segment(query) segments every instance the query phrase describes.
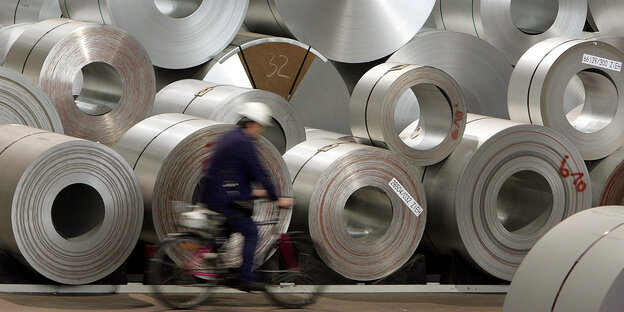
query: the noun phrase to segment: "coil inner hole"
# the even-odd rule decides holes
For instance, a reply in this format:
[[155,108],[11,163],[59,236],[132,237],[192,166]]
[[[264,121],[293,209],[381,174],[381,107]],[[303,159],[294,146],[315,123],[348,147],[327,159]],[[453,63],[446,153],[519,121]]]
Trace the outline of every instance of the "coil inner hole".
[[385,192],[378,188],[370,186],[366,186],[355,191],[347,200],[343,211],[346,222],[347,233],[360,242],[371,242],[376,240],[383,236],[389,228],[392,221],[393,211],[391,200]]
[[193,14],[200,6],[203,0],[154,0],[154,3],[159,11],[163,14],[172,18],[182,18],[187,17]]
[[536,172],[527,170],[515,173],[504,182],[499,191],[497,199],[497,216],[502,225],[510,232],[519,235],[527,235],[537,232],[545,226],[552,212],[553,206],[553,195],[552,190],[546,179],[541,175]]
[[80,183],[76,183],[63,188],[55,198],[52,205],[51,214],[52,222],[55,229],[59,235],[68,240],[75,239],[97,230],[104,220],[105,212],[105,207],[103,199],[96,189],[86,184]]
[[595,133],[604,129],[610,125],[617,111],[618,99],[618,91],[615,85],[605,73],[599,70],[593,69],[587,69],[574,76],[570,81],[565,91],[574,90],[574,97],[564,95],[565,101],[574,101],[577,106],[571,109],[565,107],[569,103],[564,103],[564,110],[569,110],[566,114],[566,118],[573,127],[579,131],[585,133]]
[[544,33],[554,24],[559,12],[559,0],[511,0],[510,11],[512,20],[516,27],[525,34],[536,35]]
[[110,112],[116,107],[121,99],[122,93],[122,81],[117,71],[109,64],[102,62],[94,62],[84,66],[74,79],[74,84],[72,90],[75,95],[75,103],[81,111],[92,116],[99,116]]

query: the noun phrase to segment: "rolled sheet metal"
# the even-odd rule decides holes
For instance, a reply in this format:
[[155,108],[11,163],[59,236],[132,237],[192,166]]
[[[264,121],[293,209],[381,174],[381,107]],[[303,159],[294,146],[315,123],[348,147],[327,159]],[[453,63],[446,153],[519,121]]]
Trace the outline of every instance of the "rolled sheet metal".
[[4,0],[0,2],[0,24],[9,25],[30,22],[37,22],[49,19],[61,17],[61,10],[59,4],[59,0]]
[[563,221],[544,236],[529,253],[518,270],[512,282],[503,307],[503,312],[528,311],[582,312],[591,311],[612,312],[621,311],[624,304],[622,293],[624,289],[624,206],[606,206],[596,208],[579,213]]
[[38,273],[58,283],[71,284],[84,284],[93,282],[110,274],[124,262],[133,249],[138,239],[143,218],[143,202],[137,178],[123,158],[109,148],[97,143],[20,125],[0,125],[0,247],[17,256]]
[[465,1],[461,0],[438,0],[434,11],[437,28],[461,32],[475,36],[489,42],[506,56],[512,64],[516,63],[525,52],[534,45],[544,40],[555,37],[561,37],[574,38],[580,36],[584,28],[587,15],[587,0],[543,0],[539,1],[527,0],[502,1],[492,0]]
[[266,104],[271,110],[273,122],[273,127],[266,127],[263,136],[269,140],[282,154],[299,143],[305,140],[305,132],[302,120],[285,99],[273,93],[261,90],[225,85],[199,80],[186,79],[174,82],[157,93],[152,116],[164,113],[181,113],[232,124],[236,124],[241,118],[238,112],[241,105],[250,102],[261,102]]
[[319,53],[309,46],[292,39],[271,37],[250,33],[240,33],[228,47],[199,70],[193,78],[242,87],[259,89],[275,93],[289,100],[295,110],[302,118],[304,125],[311,127],[349,134],[348,108],[350,95],[344,81],[332,63]]
[[63,129],[61,120],[52,103],[39,87],[29,80],[20,74],[10,69],[4,67],[0,67],[0,124],[19,124],[63,134]]
[[591,192],[589,174],[581,156],[569,140],[552,129],[535,125],[521,124],[507,120],[469,114],[464,136],[455,151],[443,162],[427,168],[425,172],[424,183],[429,206],[438,209],[430,209],[427,225],[427,236],[436,250],[443,254],[460,255],[486,273],[510,281],[525,255],[544,234],[562,220],[577,212],[591,207]]
[[622,14],[624,14],[624,3],[617,0],[588,0],[589,5],[592,17],[601,34],[605,35],[624,36],[624,21],[622,18]]
[[[624,144],[624,128],[620,126],[624,121],[624,83],[622,73],[623,52],[605,42],[594,40],[575,40],[559,38],[544,41],[531,48],[520,60],[515,68],[511,78],[508,97],[509,112],[512,120],[547,126],[556,130],[571,140],[586,160],[594,160],[608,156]],[[575,114],[566,113],[564,109],[566,97],[565,93],[572,78],[580,80],[585,90],[584,105],[577,110]]]
[[[106,145],[113,145],[131,126],[149,116],[153,104],[155,93],[154,72],[148,56],[138,41],[124,31],[110,26],[72,21],[65,19],[54,19],[37,23],[24,32],[10,49],[4,66],[16,70],[39,85],[52,101],[61,118],[65,133],[72,136],[101,142]],[[73,91],[74,81],[82,74],[82,90],[75,100]]]
[[[362,143],[389,149],[402,156],[414,165],[425,166],[438,163],[448,156],[459,143],[465,127],[466,117],[466,107],[461,88],[453,78],[444,72],[433,67],[395,63],[385,63],[376,66],[365,74],[355,87],[350,102],[350,123],[353,136],[361,138]],[[410,90],[415,94],[418,101],[418,106],[400,105],[400,98]],[[420,121],[406,137],[398,135],[418,119]],[[419,114],[412,113],[413,108],[419,110]]]
[[244,20],[250,0],[188,0],[184,1],[174,0],[139,1],[115,0],[59,0],[65,18],[112,25],[125,30],[135,37],[146,49],[154,65],[165,68],[176,69],[189,68],[206,62],[226,47],[232,40],[239,30]]
[[13,44],[19,37],[25,31],[32,25],[35,23],[22,23],[20,24],[16,24],[3,27],[0,26],[0,66],[2,66],[5,62],[6,57],[10,49]]
[[394,0],[381,2],[370,0],[346,0],[342,1],[326,0],[300,0],[296,1],[282,0],[251,0],[245,23],[252,31],[280,36],[292,37],[311,45],[332,60],[348,63],[361,63],[376,60],[391,54],[412,39],[425,23],[434,5],[435,0]]
[[[234,128],[234,126],[193,116],[173,113],[154,116],[148,118],[131,128],[114,147],[126,160],[134,170],[139,180],[145,203],[145,220],[141,238],[152,243],[159,243],[169,233],[184,230],[177,226],[177,214],[172,210],[171,201],[195,202],[199,195],[199,182],[210,159],[214,145],[222,134]],[[279,152],[265,139],[261,137],[256,142],[257,156],[272,178],[279,196],[292,196],[292,187],[289,173]],[[256,202],[253,216],[255,220],[272,220],[278,218],[277,231],[284,231],[288,228],[292,211],[275,208],[273,202]],[[232,237],[225,248],[225,263],[229,266],[240,265],[241,258],[240,253],[243,242],[242,236],[238,234]],[[257,255],[265,254],[274,237],[274,229],[266,226],[259,228]],[[182,261],[183,251],[178,249],[171,256],[176,261]]]
[[409,260],[421,240],[426,220],[426,205],[422,183],[413,178],[414,172],[408,163],[391,151],[344,141],[328,139],[313,139],[300,144],[287,152],[284,156],[293,180],[295,203],[291,228],[309,231],[318,254],[330,268],[349,279],[365,281],[381,278],[394,272]]
[[624,148],[620,148],[615,152],[604,159],[593,161],[588,163],[588,167],[592,183],[592,204],[594,207],[608,205],[624,205]]
[[337,133],[325,130],[306,127],[305,130],[306,136],[306,140],[321,139],[333,139],[352,142],[356,144],[355,138],[352,136]]
[[[461,86],[465,99],[468,112],[501,118],[509,118],[506,102],[507,96],[506,92],[513,68],[501,53],[488,43],[478,38],[465,34],[448,31],[427,29],[420,32],[408,43],[389,58],[388,62],[415,64],[437,68],[447,73]],[[457,47],[452,49],[448,46]]]

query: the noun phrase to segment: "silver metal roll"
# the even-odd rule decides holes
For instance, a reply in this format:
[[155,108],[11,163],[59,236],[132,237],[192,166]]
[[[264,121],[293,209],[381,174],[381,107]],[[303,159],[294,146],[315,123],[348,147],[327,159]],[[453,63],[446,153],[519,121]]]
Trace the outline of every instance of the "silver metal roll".
[[[134,170],[139,180],[145,203],[145,220],[141,238],[150,242],[157,243],[169,233],[184,230],[177,226],[176,215],[172,210],[170,201],[196,202],[199,195],[199,182],[212,153],[213,147],[221,135],[235,127],[230,125],[193,116],[180,114],[162,114],[147,118],[130,129],[114,147],[126,160]],[[259,138],[256,142],[258,157],[272,178],[280,196],[292,196],[292,187],[289,173],[279,152],[265,138]],[[291,210],[275,209],[272,202],[257,202],[254,208],[254,220],[272,220],[279,216],[280,222],[276,225],[279,231],[285,231],[289,226]],[[240,251],[243,243],[242,236],[237,234],[228,242],[225,259],[226,264],[232,266],[239,265],[241,260]],[[267,226],[259,228],[259,236],[257,254],[264,254],[274,238],[274,230]],[[183,250],[177,250],[172,256],[175,261],[181,261]]]
[[[365,74],[355,87],[350,102],[350,124],[353,135],[360,138],[363,143],[389,149],[400,155],[414,165],[425,166],[438,163],[448,156],[459,143],[465,127],[466,117],[466,107],[461,88],[453,78],[441,70],[433,67],[395,63],[385,63],[376,66]],[[400,105],[400,98],[411,89],[418,100],[418,106]],[[418,123],[408,135],[399,135],[418,118]],[[420,113],[413,113],[414,109]]]
[[601,34],[606,35],[624,36],[624,22],[621,17],[624,12],[624,3],[617,0],[588,0],[589,6],[593,19]]
[[327,0],[300,0],[296,1],[282,0],[251,0],[245,23],[251,31],[281,36],[293,37],[314,47],[330,59],[347,63],[361,63],[376,60],[391,54],[413,38],[425,23],[434,5],[435,0],[394,0],[381,2],[369,0],[345,0],[341,1]]
[[63,134],[63,129],[61,120],[52,103],[39,87],[32,82],[13,70],[4,67],[0,67],[0,124],[19,124]]
[[[608,156],[624,144],[624,128],[620,127],[624,120],[624,96],[622,92],[624,85],[622,74],[622,62],[624,62],[624,53],[603,41],[563,39],[548,39],[532,47],[520,60],[515,68],[511,78],[508,97],[509,112],[512,120],[547,126],[556,130],[571,140],[586,160],[594,160]],[[565,112],[565,93],[571,80],[579,78],[585,89],[584,105],[572,114]]]
[[503,312],[528,311],[580,312],[593,311],[612,312],[621,311],[624,301],[621,295],[624,290],[624,206],[604,206],[581,212],[563,221],[544,236],[529,253],[518,270],[512,282],[503,307]]
[[588,163],[588,167],[592,183],[592,204],[594,207],[608,205],[624,205],[624,148],[620,148],[612,154],[603,159],[594,161]]
[[261,102],[266,104],[271,110],[273,122],[273,127],[266,127],[263,136],[269,140],[282,154],[299,143],[305,140],[305,132],[303,124],[299,116],[285,99],[273,93],[261,90],[219,84],[205,81],[188,79],[174,82],[157,93],[152,116],[164,113],[182,113],[231,124],[236,124],[240,119],[238,112],[241,105],[248,102]]
[[[35,24],[22,34],[9,51],[4,65],[19,72],[40,86],[53,103],[60,116],[66,135],[98,141],[106,145],[113,145],[131,126],[149,116],[153,104],[155,93],[154,72],[148,56],[138,41],[124,31],[110,26],[72,21],[65,19],[52,19]],[[73,83],[82,73],[82,89],[79,95],[74,99]]]
[[510,281],[525,255],[544,234],[562,220],[577,212],[591,207],[591,192],[589,174],[581,156],[568,139],[551,129],[540,126],[516,123],[511,121],[469,114],[464,136],[455,151],[443,162],[426,169],[424,183],[429,206],[438,209],[430,209],[427,225],[427,235],[435,249],[444,254],[460,255],[486,273]]
[[587,0],[543,0],[539,1],[529,0],[500,1],[496,0],[480,0],[474,1],[452,0],[438,0],[434,11],[437,28],[442,29],[463,32],[480,38],[489,42],[506,56],[512,64],[516,63],[525,52],[534,45],[544,40],[555,37],[576,38],[582,33],[585,23],[587,14]]
[[0,24],[9,25],[30,22],[37,22],[49,19],[61,17],[61,10],[59,6],[59,0],[3,0],[0,4]]
[[154,65],[165,68],[175,69],[188,68],[205,63],[222,50],[230,43],[240,28],[246,15],[249,0],[187,0],[183,1],[173,0],[135,1],[119,0],[59,0],[65,18],[113,25],[125,30],[135,37],[147,51]]
[[58,283],[71,284],[83,284],[93,282],[110,274],[125,261],[137,242],[143,218],[143,202],[137,178],[123,158],[109,148],[100,144],[55,133],[19,125],[0,125],[0,170],[2,177],[0,188],[0,247],[17,256],[38,273]]
[[355,138],[352,136],[337,133],[325,130],[306,127],[305,130],[306,136],[306,140],[321,139],[333,139],[351,142],[356,143]]
[[283,155],[293,178],[295,204],[291,228],[309,231],[317,251],[326,264],[341,275],[354,280],[373,280],[389,275],[406,263],[413,254],[421,239],[426,221],[426,204],[422,184],[413,177],[414,173],[408,163],[391,151],[344,141],[327,139],[314,139],[300,144]]
[[19,24],[16,24],[3,27],[0,26],[0,67],[5,63],[6,55],[8,54],[9,50],[13,44],[19,37],[25,31],[32,25],[35,23],[23,23]]
[[[388,62],[415,64],[437,68],[449,74],[461,87],[464,95],[468,112],[501,118],[509,118],[506,102],[507,96],[506,92],[513,68],[501,53],[488,43],[478,38],[465,34],[448,31],[426,29],[422,31],[415,36],[413,40],[400,49],[389,58]],[[457,48],[449,49],[450,45]]]
[[295,110],[302,118],[304,125],[311,127],[349,134],[348,105],[350,96],[344,81],[332,63],[311,47],[292,39],[271,37],[249,33],[240,33],[226,49],[201,68],[194,78],[225,84],[249,88],[256,88],[275,93],[289,100]]

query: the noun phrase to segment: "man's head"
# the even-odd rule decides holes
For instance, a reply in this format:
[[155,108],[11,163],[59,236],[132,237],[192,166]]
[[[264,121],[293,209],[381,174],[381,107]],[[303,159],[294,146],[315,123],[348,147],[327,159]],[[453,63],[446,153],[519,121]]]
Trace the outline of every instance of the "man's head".
[[271,112],[269,108],[263,103],[257,102],[249,102],[243,104],[240,108],[238,112],[241,116],[241,120],[237,123],[243,130],[246,134],[252,137],[256,137],[261,134],[262,134],[264,130],[264,126],[272,126],[271,120],[272,122]]

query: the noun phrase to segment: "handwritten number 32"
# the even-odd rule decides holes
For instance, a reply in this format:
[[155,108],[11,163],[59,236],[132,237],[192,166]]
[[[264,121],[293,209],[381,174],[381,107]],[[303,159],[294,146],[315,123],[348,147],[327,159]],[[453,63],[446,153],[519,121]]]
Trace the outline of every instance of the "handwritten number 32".
[[285,75],[281,73],[282,69],[287,65],[289,60],[287,56],[283,55],[279,55],[278,59],[284,59],[283,65],[279,66],[274,63],[276,56],[274,53],[268,53],[271,57],[269,63],[273,68],[274,66],[274,71],[269,74],[267,74],[267,78],[269,78],[277,74],[278,77],[287,78],[291,78],[287,75]]

